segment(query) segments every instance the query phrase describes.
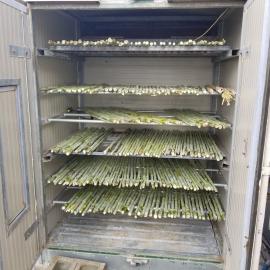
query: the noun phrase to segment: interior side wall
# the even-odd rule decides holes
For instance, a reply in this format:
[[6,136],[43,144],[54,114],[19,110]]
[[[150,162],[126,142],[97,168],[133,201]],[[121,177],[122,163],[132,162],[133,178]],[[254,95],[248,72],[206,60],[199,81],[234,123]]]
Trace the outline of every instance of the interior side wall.
[[[222,170],[222,174],[223,180],[228,186],[228,190],[220,189],[220,197],[225,209],[227,214],[228,191],[233,183],[231,183],[229,177],[230,167],[227,168],[227,165],[229,165],[231,160],[232,140],[233,136],[233,127],[232,129],[228,129],[217,132],[218,139],[226,156]],[[216,78],[217,84],[218,84],[224,87],[233,88],[237,93],[238,79],[238,75],[239,57],[231,58],[224,61],[219,62],[215,64],[217,77]],[[225,19],[222,25],[222,35],[228,44],[234,49],[238,49],[240,46],[240,37],[242,22],[242,10],[238,9],[231,12]],[[234,119],[236,104],[234,101],[228,107],[226,104],[222,105],[219,99],[218,106],[218,114],[221,115],[230,122],[234,127]],[[223,222],[218,224],[219,230],[223,236],[224,243],[229,245],[231,244],[226,243],[227,239],[226,234],[226,224],[227,223]]]
[[222,35],[228,44],[234,49],[238,49],[240,48],[241,36],[242,23],[243,11],[242,9],[236,9],[232,11],[231,11],[225,19],[223,24]]
[[[76,36],[76,23],[74,19],[60,12],[48,11],[34,11],[33,18],[34,44],[36,48],[46,48],[48,40],[59,39],[74,39]],[[76,84],[77,80],[77,65],[76,61],[71,61],[55,58],[37,57],[37,77],[39,89],[43,87],[47,87],[53,85],[59,85]],[[49,232],[62,217],[62,212],[59,208],[52,205],[52,201],[61,191],[63,187],[55,187],[46,184],[46,178],[58,169],[64,161],[61,157],[53,162],[43,164],[43,181],[45,197],[45,201],[47,216],[47,231]],[[78,97],[71,95],[42,95],[41,92],[39,101],[40,103],[40,121],[46,122],[47,118],[64,112],[69,107],[76,107],[78,103]],[[52,146],[64,139],[78,128],[77,124],[64,123],[60,124],[49,124],[41,125],[42,147],[44,153]]]

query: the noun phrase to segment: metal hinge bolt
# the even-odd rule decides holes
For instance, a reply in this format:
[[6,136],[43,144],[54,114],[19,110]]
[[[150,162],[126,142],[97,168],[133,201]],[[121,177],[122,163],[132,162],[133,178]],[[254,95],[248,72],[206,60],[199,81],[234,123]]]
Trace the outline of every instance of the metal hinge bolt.
[[250,54],[250,48],[248,47],[244,48],[242,48],[239,52],[240,55],[244,57],[248,57]]

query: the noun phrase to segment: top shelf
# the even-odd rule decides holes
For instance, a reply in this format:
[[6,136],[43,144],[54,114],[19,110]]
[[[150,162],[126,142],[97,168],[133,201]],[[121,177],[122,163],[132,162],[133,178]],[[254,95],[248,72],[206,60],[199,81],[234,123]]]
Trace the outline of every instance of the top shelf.
[[126,56],[124,55],[133,56],[189,56],[196,56],[211,57],[218,56],[231,55],[231,50],[230,46],[177,46],[173,47],[167,46],[160,46],[138,47],[131,46],[125,47],[113,47],[107,46],[101,47],[95,46],[91,47],[77,46],[68,46],[58,45],[56,46],[50,46],[50,51],[54,52],[61,53],[73,54],[77,56],[89,57],[106,56]]
[[109,38],[102,40],[72,40],[50,41],[48,42],[50,46],[50,51],[56,53],[72,54],[78,56],[126,56],[124,55],[133,56],[191,56],[228,56],[232,55],[232,51],[231,47],[225,44],[225,40],[182,40],[171,39],[163,40],[165,39],[153,40],[129,40]]
[[102,84],[100,85],[77,85],[55,86],[46,87],[40,89],[42,94],[77,94],[100,95],[116,95],[151,96],[180,96],[184,95],[203,96],[222,96],[222,105],[224,104],[229,105],[235,98],[235,92],[233,89],[216,86],[212,85],[200,86],[173,86],[133,85],[108,85]]

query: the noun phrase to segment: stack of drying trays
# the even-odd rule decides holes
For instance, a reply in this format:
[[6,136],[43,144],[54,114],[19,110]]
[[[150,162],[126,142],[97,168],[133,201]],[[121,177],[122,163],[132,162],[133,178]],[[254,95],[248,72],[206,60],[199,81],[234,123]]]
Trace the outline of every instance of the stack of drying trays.
[[[219,200],[217,189],[200,159],[220,161],[224,157],[214,139],[209,133],[202,131],[160,131],[147,129],[141,130],[131,129],[119,134],[112,129],[87,128],[79,131],[50,149],[52,154],[71,156],[70,160],[54,174],[48,178],[48,182],[57,185],[81,187],[61,209],[69,213],[84,215],[89,213],[118,214],[125,214],[136,217],[171,218],[188,218],[219,221],[224,220],[225,215]],[[220,95],[224,104],[230,105],[231,101],[235,99],[235,93],[232,89],[209,85],[204,87],[176,86],[100,85],[86,85],[82,86],[67,86],[49,87],[42,89],[43,93],[50,94],[105,94],[162,96],[167,95]],[[141,113],[125,109],[113,108],[86,108],[85,113],[109,123],[137,123],[157,123],[165,125],[179,124],[201,128],[206,127],[220,129],[225,129],[231,127],[229,123],[211,116],[188,110],[169,110],[173,117],[168,119],[149,114]],[[84,40],[71,41],[48,41],[51,48],[59,46],[88,47],[148,47],[205,46],[223,46],[225,41],[190,40],[184,41],[153,41],[143,40],[139,41],[121,40],[109,38],[105,40],[88,41]]]

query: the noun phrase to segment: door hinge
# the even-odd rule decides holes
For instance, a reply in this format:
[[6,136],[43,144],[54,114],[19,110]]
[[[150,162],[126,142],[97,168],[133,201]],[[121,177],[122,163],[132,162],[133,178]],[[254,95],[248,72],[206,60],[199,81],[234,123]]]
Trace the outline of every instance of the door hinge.
[[226,234],[224,234],[227,247],[228,252],[231,253],[232,250],[229,236],[226,228],[225,233]]
[[25,231],[24,236],[25,240],[27,240],[34,232],[37,228],[39,224],[39,220],[35,220],[37,221],[33,221],[35,222]]
[[254,2],[254,0],[247,0],[244,6],[244,12],[246,12],[251,6]]
[[250,240],[248,236],[243,237],[245,238],[245,241],[244,248],[248,249],[250,244]]
[[250,54],[250,46],[243,48],[239,50],[239,55],[243,57],[248,57]]
[[11,57],[26,58],[31,58],[31,52],[30,48],[19,46],[13,45],[9,45],[9,54]]
[[264,176],[270,176],[270,167],[268,166],[263,166],[261,171],[261,175]]

